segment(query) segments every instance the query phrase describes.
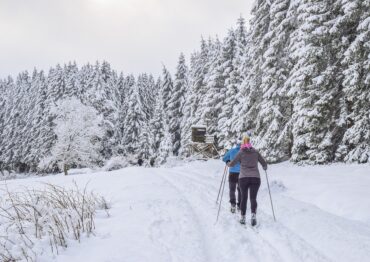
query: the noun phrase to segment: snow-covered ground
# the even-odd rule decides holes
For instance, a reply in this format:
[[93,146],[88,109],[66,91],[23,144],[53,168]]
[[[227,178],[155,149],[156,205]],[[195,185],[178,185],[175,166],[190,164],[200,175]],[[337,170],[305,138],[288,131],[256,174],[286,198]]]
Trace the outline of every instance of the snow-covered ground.
[[[262,175],[262,184],[258,198],[258,229],[253,229],[249,226],[243,227],[238,223],[238,216],[230,213],[226,187],[219,222],[215,224],[217,209],[215,201],[224,166],[220,161],[213,160],[206,162],[193,162],[170,168],[145,168],[133,167],[110,172],[75,174],[66,177],[62,175],[6,181],[8,186],[12,190],[26,186],[30,188],[42,186],[41,182],[48,182],[64,186],[72,186],[74,180],[82,186],[89,182],[89,188],[110,200],[112,207],[110,211],[111,217],[99,215],[96,220],[96,235],[85,239],[80,243],[73,243],[54,260],[58,261],[129,261],[185,261],[254,261],[370,261],[370,165],[337,165],[300,167],[285,163],[269,166],[269,175],[277,222],[273,222],[265,177]],[[50,257],[46,255],[39,261],[50,261]]]

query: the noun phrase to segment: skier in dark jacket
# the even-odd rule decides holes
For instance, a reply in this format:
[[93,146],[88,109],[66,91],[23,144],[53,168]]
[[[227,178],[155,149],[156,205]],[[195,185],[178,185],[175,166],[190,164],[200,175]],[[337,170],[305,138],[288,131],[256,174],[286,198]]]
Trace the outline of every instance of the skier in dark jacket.
[[[240,165],[238,162],[235,166],[230,168],[229,171],[229,176],[228,180],[229,184],[229,193],[231,208],[231,212],[235,214],[236,206],[240,209],[240,202],[241,198],[240,189],[238,183],[239,176],[240,170]],[[224,155],[223,160],[226,164],[233,160],[240,150],[240,143],[235,146],[235,147],[231,149]],[[238,192],[236,199],[236,188]]]
[[251,212],[252,212],[251,223],[253,227],[257,222],[256,218],[257,202],[256,200],[258,191],[261,183],[260,176],[258,168],[258,162],[261,164],[264,170],[267,170],[267,164],[263,157],[259,153],[259,152],[252,147],[249,136],[243,136],[243,143],[239,152],[235,157],[227,166],[232,167],[239,163],[241,167],[240,170],[239,181],[239,185],[241,193],[241,201],[240,205],[241,211],[241,216],[240,223],[245,224],[245,219],[246,209],[248,197],[248,191],[250,192]]

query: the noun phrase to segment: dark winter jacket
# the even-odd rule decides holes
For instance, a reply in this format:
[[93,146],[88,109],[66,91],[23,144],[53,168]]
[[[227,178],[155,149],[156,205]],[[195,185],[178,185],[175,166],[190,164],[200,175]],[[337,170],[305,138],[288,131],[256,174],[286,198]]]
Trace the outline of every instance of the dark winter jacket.
[[247,177],[257,177],[259,178],[260,176],[258,168],[258,163],[259,161],[265,171],[267,168],[267,164],[263,157],[260,155],[258,151],[253,148],[246,148],[239,151],[239,152],[233,160],[228,164],[230,167],[234,166],[238,163],[240,163],[241,168],[239,178],[240,179]]
[[[237,146],[231,149],[224,155],[223,160],[226,164],[227,163],[233,160],[240,150],[240,145],[237,145]],[[234,167],[230,168],[229,172],[232,173],[239,173],[240,171],[240,165],[238,162]]]

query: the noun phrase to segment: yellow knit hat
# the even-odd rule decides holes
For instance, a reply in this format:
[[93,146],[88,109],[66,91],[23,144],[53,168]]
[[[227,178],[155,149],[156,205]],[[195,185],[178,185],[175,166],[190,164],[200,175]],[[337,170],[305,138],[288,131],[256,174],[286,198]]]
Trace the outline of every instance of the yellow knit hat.
[[246,144],[250,142],[250,138],[248,134],[245,134],[243,135],[242,144]]

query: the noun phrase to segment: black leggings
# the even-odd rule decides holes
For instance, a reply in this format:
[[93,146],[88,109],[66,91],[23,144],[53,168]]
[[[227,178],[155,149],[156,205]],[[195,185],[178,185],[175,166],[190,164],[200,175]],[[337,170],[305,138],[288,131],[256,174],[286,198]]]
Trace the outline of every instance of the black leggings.
[[250,193],[251,209],[252,213],[256,213],[257,205],[257,200],[256,202],[257,195],[261,182],[260,178],[254,177],[245,177],[240,179],[239,180],[239,185],[241,193],[241,204],[240,202],[241,215],[245,215],[246,211],[248,196],[248,188]]
[[[238,184],[239,178],[238,180],[239,174],[239,173],[230,172],[229,177],[229,193],[230,201],[231,205],[235,206],[236,204],[239,208],[240,206],[241,196],[240,189]],[[236,189],[237,191],[237,199],[236,196]]]

